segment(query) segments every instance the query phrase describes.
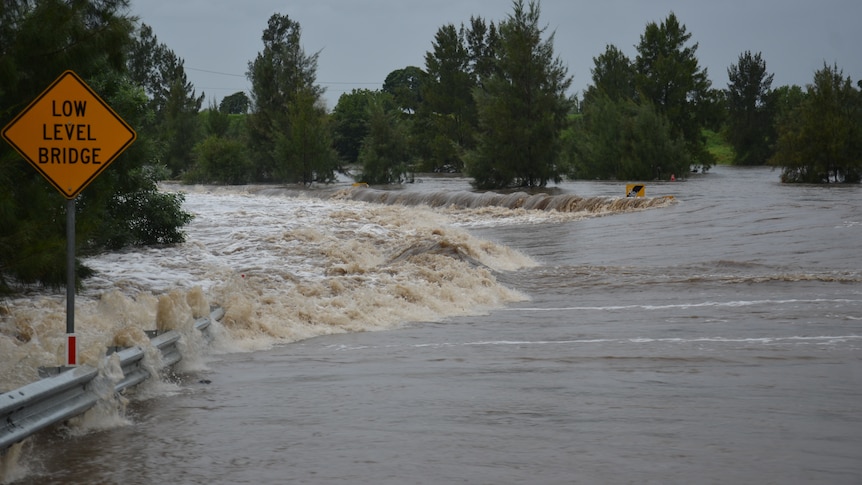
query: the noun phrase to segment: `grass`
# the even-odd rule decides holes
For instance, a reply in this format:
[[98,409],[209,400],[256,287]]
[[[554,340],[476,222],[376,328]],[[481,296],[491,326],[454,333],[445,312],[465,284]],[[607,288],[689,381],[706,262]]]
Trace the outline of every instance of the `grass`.
[[721,133],[706,129],[704,129],[702,133],[706,138],[706,145],[707,149],[716,159],[716,163],[720,165],[728,165],[732,164],[735,157],[734,151],[730,144],[726,141]]

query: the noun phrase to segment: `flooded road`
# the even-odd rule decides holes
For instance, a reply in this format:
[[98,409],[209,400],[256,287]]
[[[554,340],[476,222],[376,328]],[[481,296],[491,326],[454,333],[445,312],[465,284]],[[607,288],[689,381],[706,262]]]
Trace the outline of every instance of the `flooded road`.
[[[705,483],[858,484],[862,478],[862,274],[858,241],[862,238],[862,187],[783,186],[771,170],[720,167],[684,182],[647,185],[648,196],[674,195],[674,202],[660,207],[563,220],[520,212],[501,217],[498,211],[437,209],[426,225],[474,238],[460,247],[513,250],[497,268],[446,255],[438,254],[415,265],[428,269],[454,258],[458,263],[427,285],[457,292],[481,291],[482,298],[451,299],[449,305],[473,301],[472,312],[412,310],[385,331],[315,335],[261,347],[208,353],[201,368],[183,371],[170,386],[129,403],[124,424],[73,436],[54,434],[30,442],[20,463],[23,477],[12,483],[378,483],[382,484],[487,483]],[[268,309],[266,327],[301,310],[320,320],[335,310],[321,306],[317,311],[261,288],[322,274],[309,259],[305,277],[278,271],[278,256],[248,252],[275,273],[257,280]],[[378,276],[357,282],[373,305],[362,306],[362,312],[388,312],[410,300],[384,297],[423,273],[416,269],[395,285],[377,285]],[[620,184],[572,181],[557,190],[586,197],[621,196]],[[405,191],[468,190],[464,179],[428,180]],[[372,232],[385,228],[381,206],[371,205],[372,214],[352,230]],[[251,195],[247,201],[269,214],[284,202],[272,195]],[[212,228],[252,224],[241,216]],[[449,287],[461,271],[478,278]],[[123,270],[119,261],[110,264],[119,275]]]

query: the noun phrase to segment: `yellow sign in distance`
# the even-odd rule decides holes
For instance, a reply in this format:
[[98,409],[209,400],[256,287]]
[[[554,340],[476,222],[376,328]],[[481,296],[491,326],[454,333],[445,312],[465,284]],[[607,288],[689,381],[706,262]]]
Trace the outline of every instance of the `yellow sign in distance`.
[[645,184],[633,184],[631,183],[626,185],[626,197],[645,197]]
[[3,129],[2,135],[18,152],[25,159],[68,199],[73,199],[131,144],[136,138],[136,132],[122,119],[73,71],[67,70]]

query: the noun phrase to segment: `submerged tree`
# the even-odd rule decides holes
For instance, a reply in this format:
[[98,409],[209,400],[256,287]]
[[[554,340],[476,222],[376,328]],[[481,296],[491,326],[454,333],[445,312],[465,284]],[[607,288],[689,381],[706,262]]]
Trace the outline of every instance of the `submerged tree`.
[[470,18],[469,24],[464,31],[464,35],[470,60],[471,70],[474,81],[481,87],[485,79],[489,79],[497,70],[497,53],[499,49],[499,35],[496,25],[492,22],[486,22],[482,17],[474,16]]
[[244,140],[234,132],[241,130],[231,129],[232,121],[232,116],[225,111],[216,107],[214,101],[207,110],[201,114],[207,134],[206,138],[196,145],[194,150],[195,162],[192,168],[184,174],[183,181],[189,183],[211,183],[242,184],[250,182],[253,171]]
[[358,160],[362,165],[361,181],[370,184],[387,184],[404,182],[411,169],[411,157],[409,149],[409,143],[406,126],[399,118],[397,110],[387,109],[387,104],[392,104],[392,100],[387,100],[388,93],[382,93],[386,96],[372,98],[368,106],[368,134],[363,141]]
[[[292,182],[327,181],[333,169],[333,161],[330,148],[317,144],[313,144],[321,149],[320,156],[304,156],[302,163],[285,151],[302,131],[308,140],[329,135],[318,133],[313,134],[307,130],[327,130],[325,122],[311,117],[325,117],[325,112],[314,107],[320,106],[323,88],[315,84],[318,54],[307,55],[301,45],[301,29],[299,23],[291,19],[286,15],[274,14],[270,18],[262,36],[264,48],[249,65],[248,76],[252,83],[252,112],[249,118],[249,132],[257,164],[255,178],[261,180]],[[293,126],[302,122],[305,126]]]
[[592,100],[602,97],[606,97],[613,101],[628,100],[635,100],[636,96],[635,83],[635,71],[632,61],[620,50],[616,46],[608,45],[604,53],[597,57],[593,58],[594,66],[591,70],[593,84],[586,89],[583,98],[583,105],[588,105]]
[[606,96],[592,98],[585,106],[583,115],[576,123],[573,160],[570,174],[571,178],[592,179],[643,180],[666,179],[673,175],[684,175],[690,167],[684,141],[679,137],[674,136],[668,120],[648,101],[639,103],[630,99],[614,100]]
[[354,89],[349,93],[345,93],[340,96],[338,101],[330,116],[330,124],[334,146],[343,164],[356,164],[358,160],[363,141],[369,132],[370,105],[379,97],[386,106],[386,110],[396,109],[392,97],[389,93],[364,89]]
[[139,128],[139,131],[147,131],[158,140],[159,157],[167,166],[173,175],[177,175],[189,168],[192,162],[192,149],[202,134],[197,118],[205,95],[197,96],[193,85],[188,81],[183,60],[164,44],[159,43],[150,26],[143,24],[140,28],[129,53],[128,65],[131,78],[144,88],[150,99],[149,103],[154,115],[150,121]]
[[582,116],[575,122],[568,148],[571,159],[570,178],[624,179],[639,180],[666,179],[675,174],[681,175],[689,171],[685,142],[680,135],[675,134],[666,116],[658,110],[650,100],[635,95],[635,71],[629,59],[614,46],[608,46],[601,56],[594,58],[595,67],[591,70],[593,82],[586,91],[582,108]]
[[862,174],[862,94],[854,88],[849,77],[845,78],[837,66],[825,66],[814,74],[814,82],[807,87],[807,94],[791,115],[783,117],[778,129],[777,150],[769,163],[783,168],[782,181],[789,182],[826,183],[833,182],[858,183]]
[[452,23],[438,29],[433,45],[433,50],[425,54],[427,78],[421,89],[423,102],[417,111],[414,135],[419,151],[427,162],[425,167],[436,170],[446,166],[459,171],[463,168],[463,152],[474,147],[474,134],[477,122],[476,109],[472,94],[476,83],[471,73],[470,56],[465,41],[463,28],[459,31]]
[[475,148],[478,129],[478,115],[474,92],[494,71],[496,61],[495,56],[498,40],[496,28],[493,23],[488,24],[480,17],[471,17],[469,24],[458,27],[450,23],[438,29],[432,44],[432,50],[425,53],[425,68],[426,76],[420,90],[421,99],[412,122],[412,146],[421,169],[439,171],[463,171],[466,153]]
[[539,26],[540,9],[537,2],[531,2],[526,6],[522,0],[514,2],[514,12],[499,27],[499,41],[496,62],[491,75],[481,83],[483,87],[476,92],[480,131],[476,150],[468,157],[467,169],[477,188],[497,188],[517,186],[542,187],[550,181],[560,182],[564,169],[560,164],[560,135],[574,102],[566,94],[572,80],[561,60],[553,54],[553,33],[543,40],[545,29]]
[[288,115],[290,119],[289,131],[278,135],[276,146],[277,157],[285,162],[276,166],[275,173],[276,179],[301,183],[307,185],[314,182],[329,183],[334,181],[338,161],[337,154],[333,147],[325,110],[319,97],[311,90],[305,90],[297,93],[289,108]]
[[793,116],[796,109],[800,107],[807,95],[799,85],[785,85],[777,88],[772,91],[771,100],[774,123],[776,128],[788,120],[789,117]]
[[636,81],[637,92],[656,107],[669,120],[673,136],[680,136],[684,139],[692,163],[707,169],[713,164],[713,158],[706,149],[701,131],[705,124],[704,116],[708,111],[701,106],[710,100],[709,89],[711,84],[707,76],[707,70],[700,68],[696,54],[698,43],[688,45],[691,35],[672,12],[660,25],[653,22],[648,24],[637,47],[638,54],[635,61]]
[[733,147],[736,155],[734,163],[740,165],[764,165],[771,154],[771,145],[774,139],[773,118],[770,104],[771,86],[773,75],[766,72],[766,64],[759,53],[753,55],[749,50],[739,56],[738,63],[728,68],[729,81],[726,100],[728,117],[727,122],[728,140]]

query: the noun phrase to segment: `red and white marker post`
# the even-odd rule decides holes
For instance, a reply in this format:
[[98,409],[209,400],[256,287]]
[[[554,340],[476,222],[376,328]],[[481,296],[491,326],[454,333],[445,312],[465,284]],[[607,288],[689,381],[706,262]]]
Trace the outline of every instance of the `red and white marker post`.
[[72,367],[73,366],[77,366],[78,356],[78,350],[77,337],[76,333],[66,334],[66,366]]

